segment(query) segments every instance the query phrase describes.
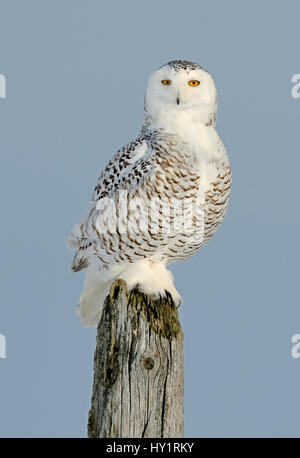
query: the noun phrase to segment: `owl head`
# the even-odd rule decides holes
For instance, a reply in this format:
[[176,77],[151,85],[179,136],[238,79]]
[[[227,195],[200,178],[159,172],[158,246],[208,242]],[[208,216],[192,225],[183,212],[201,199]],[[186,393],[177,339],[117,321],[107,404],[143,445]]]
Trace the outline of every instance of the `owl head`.
[[210,74],[196,63],[182,60],[177,60],[169,62],[158,69],[151,74],[146,91],[145,98],[145,111],[146,121],[161,124],[175,117],[182,115],[186,115],[190,116],[194,119],[207,125],[215,124],[216,113],[217,109],[217,91],[213,80]]

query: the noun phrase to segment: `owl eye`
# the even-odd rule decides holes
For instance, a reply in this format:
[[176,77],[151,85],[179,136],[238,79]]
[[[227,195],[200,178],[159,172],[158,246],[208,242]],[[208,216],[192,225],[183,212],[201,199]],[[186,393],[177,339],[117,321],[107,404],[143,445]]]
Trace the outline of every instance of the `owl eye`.
[[165,79],[161,81],[163,85],[171,85],[172,83],[172,81],[168,79]]
[[195,87],[199,85],[200,83],[200,81],[196,80],[190,80],[188,83],[190,86]]

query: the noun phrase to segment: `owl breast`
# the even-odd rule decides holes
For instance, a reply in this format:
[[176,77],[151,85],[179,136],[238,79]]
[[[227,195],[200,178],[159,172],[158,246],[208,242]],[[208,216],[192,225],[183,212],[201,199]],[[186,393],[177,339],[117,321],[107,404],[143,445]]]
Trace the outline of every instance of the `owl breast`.
[[230,166],[226,151],[222,143],[218,138],[214,148],[199,152],[189,142],[181,141],[178,137],[164,138],[157,137],[152,147],[156,152],[156,163],[157,167],[155,175],[147,184],[147,200],[159,197],[160,205],[159,209],[153,217],[156,223],[156,230],[149,233],[151,239],[148,243],[158,242],[160,247],[151,257],[156,261],[164,261],[169,262],[183,260],[193,255],[200,247],[204,245],[217,230],[224,218],[228,204],[231,185],[231,173]]

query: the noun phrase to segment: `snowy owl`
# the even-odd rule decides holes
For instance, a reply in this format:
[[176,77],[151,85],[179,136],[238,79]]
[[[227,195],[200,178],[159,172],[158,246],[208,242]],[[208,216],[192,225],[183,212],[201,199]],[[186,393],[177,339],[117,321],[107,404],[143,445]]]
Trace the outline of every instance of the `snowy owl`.
[[214,234],[225,216],[231,187],[231,171],[228,156],[215,128],[217,107],[217,92],[212,76],[195,62],[176,60],[169,62],[153,72],[149,79],[144,101],[145,111],[144,123],[138,137],[118,150],[99,177],[87,214],[73,229],[67,240],[68,247],[76,251],[70,268],[74,272],[86,269],[85,283],[77,308],[85,326],[97,326],[101,317],[101,307],[113,281],[118,278],[125,280],[129,291],[135,287],[156,299],[170,292],[176,305],[180,304],[181,298],[174,286],[172,273],[166,268],[169,263],[190,257]]

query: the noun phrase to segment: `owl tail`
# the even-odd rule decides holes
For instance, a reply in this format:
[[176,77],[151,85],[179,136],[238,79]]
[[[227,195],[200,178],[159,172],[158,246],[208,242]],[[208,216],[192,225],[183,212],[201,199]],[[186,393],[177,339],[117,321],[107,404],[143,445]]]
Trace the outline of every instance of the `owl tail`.
[[71,272],[78,272],[87,268],[88,268],[89,264],[88,258],[80,253],[78,252],[76,252],[74,256],[71,265],[71,269],[70,267]]
[[76,314],[81,317],[83,326],[86,327],[97,327],[101,318],[104,302],[107,295],[108,295],[111,282],[105,282],[101,281],[101,272],[94,266],[90,264],[87,270],[85,280],[84,287],[76,309]]

